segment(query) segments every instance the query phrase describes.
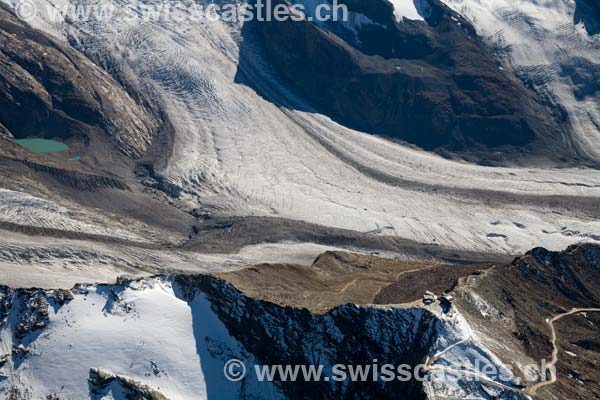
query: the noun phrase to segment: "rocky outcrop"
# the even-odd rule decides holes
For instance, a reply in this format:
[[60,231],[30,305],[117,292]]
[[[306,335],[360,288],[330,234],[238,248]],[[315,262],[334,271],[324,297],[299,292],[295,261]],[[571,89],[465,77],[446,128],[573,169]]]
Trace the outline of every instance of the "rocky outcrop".
[[[361,14],[372,22],[348,28],[340,24],[285,21],[257,23],[267,53],[280,72],[320,109],[349,126],[409,142],[429,150],[448,150],[454,153],[474,154],[480,151],[505,151],[506,155],[516,150],[528,153],[547,153],[564,135],[560,113],[549,110],[536,95],[503,70],[476,34],[471,24],[437,0],[425,0],[425,21],[395,21],[391,4],[381,0],[367,2],[345,1],[351,12]],[[560,153],[568,157],[576,155],[573,149],[561,145]]]
[[[246,349],[265,365],[370,365],[377,359],[396,365],[417,365],[426,356],[435,338],[435,316],[424,309],[396,309],[360,307],[353,305],[340,306],[323,315],[312,314],[307,310],[281,306],[243,296],[237,289],[223,281],[208,277],[191,277],[181,276],[176,278],[184,297],[190,301],[198,294],[198,288],[205,293],[212,304],[213,310],[225,324],[230,332]],[[425,395],[419,381],[404,382],[396,381],[383,384],[369,380],[369,382],[304,382],[297,384],[290,382],[277,382],[289,399],[318,398],[325,399],[346,398],[379,398],[424,399]]]
[[144,400],[168,400],[164,395],[144,384],[129,378],[109,373],[93,367],[90,371],[89,383],[91,390],[92,398],[97,399],[104,398],[103,394],[107,394],[111,390],[119,389],[124,392],[127,399]]
[[47,291],[39,289],[11,289],[4,286],[0,288],[0,329],[9,322],[7,319],[10,312],[19,317],[12,320],[12,330],[17,344],[21,345],[24,340],[27,343],[33,339],[30,335],[35,335],[45,328],[49,320],[49,306],[54,306],[59,307],[73,299],[73,294],[67,290],[49,290]]
[[[120,279],[117,285],[81,285],[69,292],[0,289],[0,316],[9,317],[10,325],[0,326],[13,354],[4,367],[10,376],[11,391],[24,389],[20,366],[39,361],[59,337],[69,336],[60,345],[70,349],[73,333],[84,332],[103,323],[111,324],[110,335],[101,336],[102,346],[138,357],[143,349],[145,367],[136,361],[136,367],[129,366],[130,356],[95,360],[97,351],[85,345],[52,355],[75,370],[85,369],[91,398],[101,398],[111,391],[122,391],[138,399],[164,399],[162,393],[172,393],[184,365],[195,369],[199,360],[207,384],[214,384],[222,377],[222,367],[230,359],[242,360],[249,373],[239,381],[228,383],[239,388],[236,397],[226,396],[222,398],[268,398],[250,369],[254,366],[321,366],[326,377],[335,365],[372,366],[375,360],[382,364],[415,366],[424,362],[424,381],[357,379],[335,380],[273,377],[277,398],[362,399],[376,398],[421,399],[444,397],[471,398],[524,399],[532,383],[504,370],[499,377],[490,372],[483,381],[443,374],[466,370],[469,378],[483,375],[481,367],[511,368],[519,374],[532,359],[537,364],[552,348],[540,345],[549,331],[544,319],[571,307],[597,307],[599,253],[599,246],[581,245],[556,254],[539,248],[503,267],[496,267],[460,280],[453,305],[443,312],[438,305],[403,307],[346,304],[320,314],[246,296],[226,281],[207,275],[177,275],[138,279]],[[561,375],[555,385],[561,394],[568,386],[568,374],[582,372],[585,363],[597,356],[597,341],[588,333],[593,331],[586,316],[579,320],[576,332],[561,331],[561,346],[578,346],[577,366],[561,366]],[[160,346],[145,346],[143,339],[135,346],[137,335],[159,341]],[[186,349],[174,351],[180,337],[186,337]],[[577,389],[579,393],[592,393],[595,387],[591,384]],[[220,398],[214,386],[206,394],[207,398]],[[40,324],[35,330],[27,329],[20,340],[21,326],[31,327]],[[475,311],[467,304],[469,295],[477,303]],[[596,376],[592,373],[576,375],[591,380]],[[26,375],[29,383],[43,377]],[[95,339],[87,336],[80,341],[87,344]],[[539,351],[530,358],[525,357],[524,352]],[[508,355],[516,358],[502,361],[497,357]],[[120,373],[125,368],[130,368],[131,376]],[[577,338],[575,344],[568,344],[569,337]],[[103,367],[89,369],[92,364]],[[474,314],[485,311],[480,318]]]
[[571,307],[600,307],[600,290],[597,284],[600,280],[600,247],[590,244],[570,246],[565,252],[554,252],[541,248],[534,249],[518,259],[513,263],[519,276],[524,284],[530,285],[534,291],[529,290],[529,296],[536,294],[541,298],[546,293],[552,293],[552,302],[555,306],[567,309]]
[[135,102],[115,80],[85,57],[68,46],[22,23],[3,4],[0,8],[0,126],[0,130],[17,138],[35,137],[73,139],[87,146],[94,136],[107,137],[125,154],[132,157],[141,157],[150,145],[158,124],[149,112]]

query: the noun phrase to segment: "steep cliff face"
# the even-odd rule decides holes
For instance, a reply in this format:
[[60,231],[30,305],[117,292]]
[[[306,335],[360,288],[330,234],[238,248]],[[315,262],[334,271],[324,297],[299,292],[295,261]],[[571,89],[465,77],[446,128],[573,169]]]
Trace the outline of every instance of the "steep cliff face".
[[[243,399],[270,398],[435,399],[441,397],[489,399],[524,399],[536,394],[549,398],[556,395],[594,396],[598,389],[595,369],[584,369],[599,357],[593,325],[599,304],[598,289],[591,283],[598,282],[599,247],[584,244],[556,254],[539,248],[513,262],[461,278],[452,293],[457,297],[450,309],[440,303],[401,306],[345,304],[319,314],[303,309],[247,297],[226,281],[210,276],[175,275],[134,280],[121,279],[114,285],[78,285],[70,291],[0,288],[0,392],[18,400],[86,398],[127,398],[123,393],[145,399]],[[371,379],[375,365],[408,366],[410,380]],[[229,360],[238,360],[247,368],[239,380],[228,380],[223,371]],[[558,345],[557,381],[550,381],[543,368],[548,365],[554,347]],[[314,366],[313,372],[265,372],[264,366]],[[569,324],[548,321],[573,307]],[[335,365],[347,366],[345,379],[335,381]],[[557,337],[550,341],[550,327],[555,328]],[[352,373],[350,368],[360,367],[363,372]],[[382,379],[382,369],[374,375]],[[573,383],[584,386],[573,389]]]
[[[505,72],[469,22],[437,0],[422,1],[418,10],[423,20],[395,19],[392,5],[384,0],[368,2],[345,1],[350,11],[350,22],[313,22],[275,21],[258,23],[266,50],[281,73],[321,110],[349,125],[369,132],[407,141],[429,150],[447,150],[472,154],[482,150],[514,152],[545,153],[563,139],[566,132],[560,112],[548,109],[536,94]],[[560,154],[569,157],[576,156],[576,152],[568,146],[561,145]],[[315,2],[306,2],[309,8]]]
[[[178,281],[181,288],[188,290],[185,296],[191,300],[196,296],[198,287],[204,288],[215,312],[227,327],[229,332],[264,365],[325,365],[326,371],[336,364],[353,365],[370,365],[376,360],[395,365],[418,365],[428,353],[436,334],[436,317],[425,309],[372,308],[349,305],[338,307],[323,315],[312,314],[305,310],[282,307],[271,303],[253,300],[242,295],[231,286],[213,279],[180,277]],[[381,398],[424,399],[425,395],[420,383],[415,381],[405,382],[396,381],[385,384],[378,382],[333,382],[304,382],[300,385],[292,382],[278,382],[285,396],[292,399],[315,398],[331,399],[340,398]]]
[[93,138],[111,141],[126,155],[138,158],[146,152],[159,126],[158,122],[147,109],[135,102],[115,80],[85,57],[70,47],[28,26],[11,14],[6,5],[0,5],[0,126],[0,130],[16,138],[39,137],[66,140],[73,139],[87,146]]
[[[176,276],[171,278],[151,278],[134,281],[124,281],[116,285],[81,285],[70,291],[15,290],[3,288],[0,294],[0,358],[4,362],[0,367],[0,392],[16,399],[126,398],[125,393],[145,399],[167,399],[344,398],[378,398],[423,399],[453,393],[477,394],[483,390],[481,385],[447,384],[444,379],[435,375],[443,366],[456,367],[462,359],[437,356],[431,371],[422,370],[426,382],[393,380],[385,382],[371,378],[373,370],[366,370],[367,377],[353,381],[349,378],[343,381],[326,380],[335,364],[361,367],[386,364],[414,366],[459,341],[476,350],[482,359],[495,363],[495,358],[468,335],[470,330],[460,315],[444,316],[434,309],[410,308],[341,306],[323,314],[312,314],[306,310],[286,307],[246,297],[226,282],[207,276]],[[294,381],[276,377],[272,382],[258,376],[254,365],[323,365],[322,375],[313,381],[301,377]],[[223,367],[229,359],[239,359],[246,365],[247,375],[239,381],[229,382],[223,374]],[[497,398],[518,398],[509,391]]]
[[556,109],[561,109],[569,125],[573,141],[582,153],[595,157],[600,153],[599,131],[600,111],[600,94],[598,90],[597,79],[600,62],[600,22],[599,3],[594,0],[560,0],[549,2],[525,1],[520,2],[508,1],[444,0],[447,5],[469,19],[483,40],[494,52],[505,68],[512,71],[547,103],[556,105]]

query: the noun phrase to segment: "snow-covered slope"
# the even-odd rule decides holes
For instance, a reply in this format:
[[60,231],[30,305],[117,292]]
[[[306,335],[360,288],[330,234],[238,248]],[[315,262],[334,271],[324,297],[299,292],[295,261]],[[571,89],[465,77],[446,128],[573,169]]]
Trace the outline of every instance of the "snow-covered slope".
[[[325,315],[311,315],[303,310],[295,310],[246,298],[226,283],[205,277],[176,277],[172,278],[150,278],[118,285],[78,286],[71,291],[44,292],[37,290],[11,290],[4,288],[0,294],[0,357],[7,362],[0,368],[0,394],[12,393],[18,399],[37,399],[52,395],[64,400],[89,398],[121,400],[131,387],[155,391],[168,399],[247,399],[283,398],[282,393],[300,389],[297,383],[279,384],[258,381],[250,368],[255,364],[268,364],[272,361],[331,366],[345,361],[349,364],[367,361],[370,357],[391,363],[417,363],[428,354],[433,357],[443,351],[452,349],[452,355],[439,356],[427,381],[427,392],[432,398],[453,393],[460,386],[465,394],[481,398],[481,387],[470,385],[439,385],[434,371],[438,364],[457,369],[467,368],[474,354],[491,365],[500,367],[501,363],[471,335],[471,330],[459,313],[451,317],[443,316],[436,309],[342,306]],[[233,358],[243,361],[250,371],[240,382],[228,382],[223,373],[224,363]],[[359,383],[349,383],[350,387],[324,382],[304,386],[305,393],[326,388],[333,393],[362,390]],[[357,349],[353,341],[361,337],[364,348]],[[348,331],[348,324],[358,325],[361,329]]]
[[[600,196],[600,172],[584,169],[489,168],[451,161],[347,128],[316,112],[308,105],[291,109],[273,104],[239,81],[239,75],[248,77],[266,93],[276,93],[298,105],[303,103],[283,83],[264,57],[251,32],[242,34],[240,25],[215,21],[158,20],[147,22],[131,17],[131,13],[115,12],[111,21],[94,20],[50,23],[38,17],[32,24],[70,42],[101,64],[136,82],[162,103],[175,128],[174,149],[167,167],[159,172],[172,183],[184,188],[182,198],[189,206],[232,215],[267,215],[311,222],[329,226],[400,237],[462,249],[516,253],[540,245],[555,249],[583,240],[597,240],[600,224],[588,205]],[[241,41],[252,56],[252,64],[238,68]],[[143,14],[153,2],[137,1],[126,4],[129,8]],[[49,4],[44,0],[35,0],[42,17]],[[101,4],[112,4],[118,10],[122,3],[102,0]]]
[[[486,398],[484,394],[493,395],[497,399],[521,399],[526,397],[519,392],[521,381],[513,375],[512,371],[482,344],[462,315],[456,314],[451,318],[438,321],[438,335],[433,347],[434,351],[431,356],[431,371],[426,380],[425,389],[429,396],[434,399],[442,393],[447,397],[464,399],[471,398]],[[454,379],[451,376],[460,377],[460,372],[464,372],[466,377],[483,377],[479,379],[466,380]]]
[[[254,388],[228,382],[222,372],[224,363],[232,354],[250,364],[255,362],[251,356],[244,356],[243,348],[227,331],[224,325],[210,309],[210,303],[201,295],[189,302],[178,299],[169,281],[148,280],[138,282],[128,287],[78,287],[72,300],[61,307],[50,299],[47,326],[40,332],[33,332],[19,340],[12,336],[12,331],[20,321],[19,302],[15,302],[2,332],[1,354],[11,354],[13,346],[23,345],[28,349],[26,355],[21,356],[14,352],[12,358],[2,371],[7,377],[0,384],[4,393],[14,387],[27,398],[38,399],[53,393],[63,399],[83,399],[91,396],[87,381],[92,368],[132,379],[150,386],[169,399],[204,399],[209,398],[240,399],[242,390],[250,390],[257,395],[264,394],[264,398],[276,397],[277,391],[267,383]],[[41,307],[48,306],[40,299]],[[115,399],[122,399],[113,393]],[[29,310],[20,310],[26,314]]]

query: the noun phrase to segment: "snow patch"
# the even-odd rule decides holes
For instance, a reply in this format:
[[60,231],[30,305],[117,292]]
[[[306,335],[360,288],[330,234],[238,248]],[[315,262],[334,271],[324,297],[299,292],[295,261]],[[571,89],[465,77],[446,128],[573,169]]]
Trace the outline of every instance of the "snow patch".
[[417,6],[423,7],[423,0],[388,0],[394,7],[394,14],[398,22],[402,22],[404,19],[425,21],[419,10]]
[[467,300],[474,305],[483,317],[488,318],[498,319],[502,317],[502,314],[499,310],[488,303],[480,296],[469,288],[466,292]]

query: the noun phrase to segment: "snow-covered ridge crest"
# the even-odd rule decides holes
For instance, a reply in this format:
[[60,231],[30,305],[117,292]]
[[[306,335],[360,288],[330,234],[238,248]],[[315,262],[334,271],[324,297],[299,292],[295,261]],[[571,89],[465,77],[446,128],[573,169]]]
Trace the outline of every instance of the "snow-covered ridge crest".
[[[250,374],[240,383],[227,382],[223,374],[223,366],[229,358],[242,360],[249,367],[256,364],[299,364],[332,365],[339,363],[362,364],[373,359],[400,364],[416,364],[426,357],[432,357],[442,348],[464,340],[471,330],[459,314],[450,319],[422,308],[410,308],[341,306],[323,315],[310,314],[305,310],[287,308],[245,297],[232,286],[221,280],[206,276],[171,276],[122,281],[115,285],[80,285],[69,291],[15,290],[4,288],[0,292],[0,354],[3,364],[1,368],[0,393],[16,392],[20,399],[35,399],[53,395],[61,399],[116,398],[133,390],[158,393],[168,399],[213,399],[278,398],[293,397],[294,385],[259,382]],[[457,349],[453,357],[443,357],[445,366],[462,361],[473,348],[484,358],[498,363],[494,356],[474,341],[463,350]],[[361,386],[351,384],[344,389],[329,383],[319,383],[316,387],[308,386],[301,390],[326,390],[336,393],[340,390],[361,390]],[[442,395],[456,388],[434,386],[426,390],[432,396]],[[365,388],[385,393],[386,388],[377,386]],[[421,390],[414,382],[407,384],[406,389]],[[437,380],[431,375],[428,385]]]

